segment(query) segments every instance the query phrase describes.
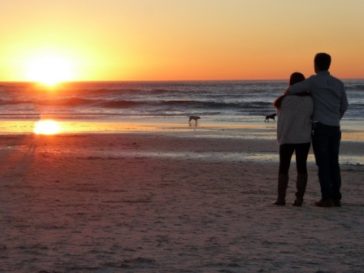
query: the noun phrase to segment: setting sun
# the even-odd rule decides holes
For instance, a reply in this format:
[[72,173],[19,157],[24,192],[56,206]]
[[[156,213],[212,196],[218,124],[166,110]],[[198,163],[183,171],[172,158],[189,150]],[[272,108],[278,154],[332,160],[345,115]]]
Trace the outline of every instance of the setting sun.
[[33,131],[35,134],[42,135],[54,135],[59,133],[61,129],[59,123],[53,120],[40,120],[35,123]]
[[43,55],[35,56],[29,59],[26,64],[26,75],[28,80],[39,83],[49,86],[53,86],[61,82],[74,80],[75,75],[74,70],[74,66],[71,60],[63,56],[58,55],[54,54],[45,54]]

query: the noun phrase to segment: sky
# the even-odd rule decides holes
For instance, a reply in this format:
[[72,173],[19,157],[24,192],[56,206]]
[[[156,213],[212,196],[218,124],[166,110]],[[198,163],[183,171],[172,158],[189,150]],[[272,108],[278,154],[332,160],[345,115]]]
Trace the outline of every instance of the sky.
[[[313,74],[313,55],[318,52],[329,52],[333,58],[331,73],[342,78],[364,78],[364,1],[359,0],[163,0],[2,0],[0,4],[0,81],[22,81],[29,80],[29,75],[47,73],[43,70],[35,71],[36,63],[46,55],[63,60],[72,80],[205,80],[286,79],[292,71],[299,71],[307,75]],[[59,61],[53,61],[58,66],[62,66]]]

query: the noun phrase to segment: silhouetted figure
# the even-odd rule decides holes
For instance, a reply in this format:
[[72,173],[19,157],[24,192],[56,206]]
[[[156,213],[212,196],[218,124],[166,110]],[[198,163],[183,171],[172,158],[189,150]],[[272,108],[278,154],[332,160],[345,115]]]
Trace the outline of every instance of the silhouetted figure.
[[330,75],[329,70],[331,59],[330,55],[326,53],[317,53],[314,59],[314,66],[316,74],[303,81],[288,87],[287,94],[297,94],[307,90],[311,93],[314,103],[312,141],[318,172],[321,189],[321,200],[315,203],[318,206],[322,207],[341,206],[341,200],[342,196],[340,191],[341,185],[341,178],[339,162],[339,149],[341,137],[340,121],[348,107],[348,103],[344,84],[336,78]]
[[[310,147],[311,137],[311,118],[313,111],[313,103],[312,99],[307,92],[299,96],[290,96],[282,95],[275,100],[274,105],[277,109],[278,122],[277,125],[277,138],[279,145],[279,163],[278,186],[278,195],[277,200],[274,204],[283,206],[286,202],[286,192],[289,179],[289,169],[292,156],[294,151],[296,158],[297,177],[296,184],[296,198],[293,205],[297,206],[301,206],[303,202],[303,198],[307,183],[307,159]],[[306,79],[303,74],[296,72],[291,75],[289,84],[291,85]]]
[[270,118],[272,121],[275,121],[276,113],[274,113],[272,114],[266,115],[265,118],[265,122],[269,122]]
[[194,126],[197,127],[198,125],[198,120],[201,118],[198,116],[189,116],[189,124],[190,128],[192,125],[192,121],[194,121]]

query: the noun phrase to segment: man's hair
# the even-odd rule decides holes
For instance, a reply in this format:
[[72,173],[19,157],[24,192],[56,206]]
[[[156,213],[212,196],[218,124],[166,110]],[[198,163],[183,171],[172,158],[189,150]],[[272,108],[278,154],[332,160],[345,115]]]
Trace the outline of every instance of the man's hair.
[[320,71],[326,71],[329,69],[331,62],[331,57],[329,54],[325,53],[317,53],[314,59],[315,67]]

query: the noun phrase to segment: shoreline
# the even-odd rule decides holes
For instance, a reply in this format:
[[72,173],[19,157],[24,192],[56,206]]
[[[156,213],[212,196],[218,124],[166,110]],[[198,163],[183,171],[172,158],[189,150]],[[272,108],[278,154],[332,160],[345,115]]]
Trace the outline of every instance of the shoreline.
[[[200,132],[170,132],[153,131],[149,132],[97,133],[90,133],[47,135],[24,134],[10,135],[0,135],[0,151],[4,151],[11,152],[17,150],[25,150],[31,147],[41,150],[46,148],[50,144],[57,148],[55,152],[70,156],[80,154],[88,154],[95,157],[116,159],[126,157],[141,157],[177,160],[198,160],[208,162],[218,161],[235,162],[249,162],[278,164],[278,151],[279,147],[275,139],[263,138],[225,137],[219,135],[215,136],[210,133]],[[350,141],[341,141],[340,162],[341,165],[354,166],[364,166],[364,142]],[[312,147],[308,159],[308,165],[315,165]],[[139,141],[143,143],[142,147],[137,146]],[[100,151],[99,146],[105,147]],[[294,155],[291,162],[295,162]],[[64,150],[59,148],[65,146]],[[86,143],[82,143],[84,139]],[[159,143],[155,143],[157,139]]]
[[[163,134],[167,135],[180,134],[186,134],[190,133],[199,136],[226,139],[232,138],[251,139],[265,139],[270,140],[276,138],[276,122],[270,122],[266,123],[256,117],[251,120],[247,120],[239,122],[217,122],[213,120],[205,119],[200,121],[200,123],[197,127],[189,126],[186,117],[154,117],[147,119],[143,119],[143,117],[139,117],[128,119],[113,119],[87,120],[77,118],[73,120],[65,119],[55,119],[51,117],[46,117],[36,120],[20,119],[0,119],[0,135],[29,135],[33,134],[34,128],[39,121],[46,120],[50,120],[55,123],[60,129],[57,134],[61,135],[90,134],[126,134],[130,133],[145,134]],[[346,141],[364,143],[364,123],[360,120],[342,121],[342,140]]]

